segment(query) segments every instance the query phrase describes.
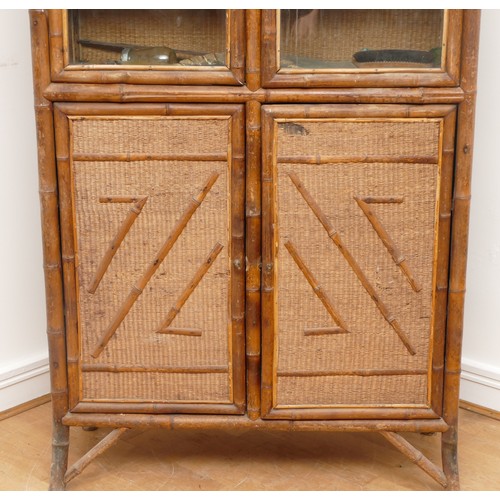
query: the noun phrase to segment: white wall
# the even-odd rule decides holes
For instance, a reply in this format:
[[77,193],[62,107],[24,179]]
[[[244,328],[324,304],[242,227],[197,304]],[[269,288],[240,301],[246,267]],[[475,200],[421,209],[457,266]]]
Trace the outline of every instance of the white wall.
[[[49,392],[45,328],[45,315],[38,194],[28,15],[26,11],[0,11],[0,284],[0,411]],[[468,271],[468,291],[466,299],[464,345],[464,367],[461,398],[500,411],[500,202],[500,168],[497,151],[500,140],[500,102],[497,90],[500,79],[498,52],[500,45],[500,10],[483,12],[482,21],[474,170],[472,190],[471,229]]]
[[36,137],[34,121],[29,22],[28,12],[24,10],[0,11],[0,411],[12,407],[49,392],[47,349],[45,331],[46,327],[37,172]]
[[498,90],[500,82],[500,67],[498,59],[498,50],[500,46],[500,10],[483,10],[482,14],[480,43],[473,174],[467,281],[467,290],[464,322],[463,369],[461,391],[462,398],[480,405],[500,410],[500,190],[500,163],[498,159],[498,147],[500,140],[500,103],[498,97]]

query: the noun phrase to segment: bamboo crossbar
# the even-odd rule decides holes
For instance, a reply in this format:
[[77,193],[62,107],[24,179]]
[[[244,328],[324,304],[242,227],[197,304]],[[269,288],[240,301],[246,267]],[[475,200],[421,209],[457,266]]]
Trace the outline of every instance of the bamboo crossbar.
[[421,369],[360,369],[356,370],[302,370],[282,371],[278,371],[277,375],[281,377],[308,377],[331,376],[358,376],[362,377],[379,376],[390,376],[423,375],[427,375],[428,371]]
[[345,156],[341,155],[317,155],[300,156],[278,155],[277,160],[278,163],[298,164],[335,164],[358,163],[394,163],[399,164],[403,163],[416,164],[438,164],[438,156],[415,156],[393,155],[362,155],[358,156],[354,155]]
[[447,480],[445,474],[420,452],[401,436],[393,432],[381,431],[380,434],[398,450],[429,475],[438,482],[441,486],[446,487],[447,485]]
[[117,442],[123,433],[130,429],[123,427],[125,428],[118,428],[113,430],[70,468],[69,468],[64,477],[65,484],[73,479],[81,473],[92,461],[103,453]]
[[89,364],[82,364],[81,368],[83,372],[99,372],[122,373],[128,372],[145,373],[224,373],[228,373],[229,369],[227,366],[207,366],[185,367],[168,367],[148,366],[126,365]]
[[92,425],[120,428],[120,427],[151,428],[159,427],[169,429],[232,429],[265,429],[275,431],[290,431],[294,430],[309,431],[331,431],[358,432],[381,431],[385,430],[393,432],[441,432],[447,429],[446,423],[441,418],[429,419],[401,420],[395,419],[391,420],[385,419],[307,420],[293,420],[261,419],[251,420],[245,415],[192,415],[170,414],[149,415],[133,414],[75,413],[68,412],[64,418],[64,424],[73,426]]
[[317,203],[304,186],[298,177],[294,172],[290,172],[288,175],[295,186],[315,215],[326,231],[329,237],[342,254],[356,275],[360,282],[372,299],[384,318],[397,334],[403,344],[411,355],[415,355],[416,351],[401,328],[397,320],[387,308],[365,275],[352,255],[345,246],[337,232]]
[[205,184],[197,195],[193,197],[179,220],[161,248],[142,276],[131,290],[127,298],[123,303],[110,324],[99,340],[96,347],[92,353],[93,358],[97,358],[104,349],[111,338],[115,333],[117,329],[149,281],[155,273],[172,248],[194,213],[201,204],[210,190],[217,180],[219,176],[218,172],[213,172]]
[[[194,328],[174,328],[164,327],[156,330],[156,333],[167,334],[177,335],[194,336],[202,336],[202,330]],[[174,317],[180,311],[172,309],[171,311],[175,311]]]
[[148,196],[138,197],[107,196],[99,199],[100,203],[134,203],[128,212],[126,217],[123,221],[116,234],[110,243],[100,263],[88,288],[89,293],[94,294],[98,287],[112,260],[126,236],[148,200]]
[[155,161],[214,161],[227,161],[227,153],[223,152],[219,153],[188,153],[180,154],[178,153],[164,154],[130,153],[73,153],[73,161],[92,162],[117,162],[115,161],[126,162]]
[[[286,241],[284,245],[310,285],[316,295],[320,300],[332,318],[340,328],[338,332],[334,333],[348,333],[348,329],[346,324],[339,314],[337,312],[331,300],[311,272],[302,259],[293,243],[290,241]],[[305,335],[312,335],[320,333],[317,329],[315,333],[305,332]],[[323,333],[332,333],[331,331]]]
[[[175,332],[168,328],[192,293],[197,286],[208,271],[223,248],[223,245],[218,242],[216,244],[197,271],[181,294],[174,306],[170,310],[162,324],[157,328],[156,332],[166,334]],[[201,335],[201,330],[199,334],[191,330],[184,329],[184,331],[179,331],[182,329],[178,329],[177,333],[187,335]]]
[[[398,248],[378,218],[374,213],[369,206],[370,202],[370,198],[355,197],[354,198],[358,205],[366,216],[376,232],[397,266],[400,268],[415,292],[419,292],[422,290],[422,286],[414,278],[405,257]],[[379,198],[376,203],[383,203]]]
[[304,336],[321,335],[334,334],[338,334],[349,333],[344,328],[338,327],[324,327],[320,328],[310,328],[304,329]]

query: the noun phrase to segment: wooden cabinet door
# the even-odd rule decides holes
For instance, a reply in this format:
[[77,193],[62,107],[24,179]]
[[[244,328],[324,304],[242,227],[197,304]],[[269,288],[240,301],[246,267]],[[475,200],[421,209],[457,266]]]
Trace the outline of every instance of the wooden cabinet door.
[[240,413],[244,411],[244,269],[243,265],[244,143],[243,107],[238,105],[163,105],[60,104],[56,106],[55,116],[65,288],[67,341],[70,406],[73,411]]
[[433,418],[441,413],[444,328],[445,324],[455,117],[454,105],[279,105],[263,107],[263,340],[262,397],[263,415],[267,418]]

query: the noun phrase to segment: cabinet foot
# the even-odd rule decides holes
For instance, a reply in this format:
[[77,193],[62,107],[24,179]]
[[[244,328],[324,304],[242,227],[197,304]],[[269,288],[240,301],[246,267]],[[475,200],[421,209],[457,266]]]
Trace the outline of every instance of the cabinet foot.
[[449,430],[442,434],[442,459],[443,469],[446,476],[448,485],[446,489],[452,491],[456,491],[460,490],[457,447],[458,443],[456,427],[451,426]]
[[65,482],[64,478],[67,470],[69,445],[69,427],[54,421],[53,426],[52,457],[52,461],[50,473],[50,478],[49,491],[61,491],[65,489]]

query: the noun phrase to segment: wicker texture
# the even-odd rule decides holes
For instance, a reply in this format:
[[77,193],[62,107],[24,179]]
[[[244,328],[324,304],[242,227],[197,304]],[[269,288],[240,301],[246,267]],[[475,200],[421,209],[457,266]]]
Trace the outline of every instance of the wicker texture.
[[346,376],[338,377],[334,376],[308,377],[284,377],[279,379],[278,390],[278,405],[285,405],[297,400],[297,394],[301,394],[300,405],[305,406],[331,405],[333,400],[337,406],[345,405],[354,406],[387,405],[388,402],[400,403],[406,405],[426,405],[427,376],[423,375],[401,376],[384,375],[367,377],[357,376]]
[[284,124],[278,127],[283,130],[283,140],[278,142],[278,156],[339,155],[345,157],[351,155],[356,157],[370,155],[436,156],[438,152],[438,144],[436,140],[436,135],[439,131],[439,122],[425,120],[403,121],[399,119],[390,120],[386,119],[372,120],[367,121],[355,120],[300,121],[300,133],[294,133],[294,128],[288,124]]
[[[426,375],[408,375],[385,377],[323,377],[304,381],[298,378],[279,377],[279,372],[347,371],[365,369],[428,370],[431,339],[433,289],[433,260],[438,169],[436,164],[374,163],[339,163],[318,165],[278,164],[277,180],[278,234],[279,241],[277,270],[278,292],[278,401],[279,405],[316,404],[424,404],[427,400]],[[357,155],[370,154],[378,148],[379,140],[389,128],[404,138],[403,142],[386,142],[386,148],[399,154],[438,153],[439,123],[410,121],[386,124],[356,123],[299,123],[318,132],[308,136],[315,148],[297,148],[297,136],[278,131],[278,150],[299,154],[331,153],[341,147],[340,151],[351,151]],[[326,215],[392,317],[396,318],[415,349],[417,355],[411,356],[389,323],[384,317],[338,248],[333,244],[324,228],[290,179],[289,172],[294,172]],[[375,203],[369,206],[399,248],[414,276],[422,286],[422,291],[415,292],[368,219],[355,201],[354,196],[403,197],[403,203]],[[291,241],[347,326],[348,333],[304,336],[305,329],[337,326],[284,246],[287,241]],[[420,132],[419,140],[406,142],[416,129]],[[324,379],[324,397],[317,393]],[[369,139],[377,128],[380,133]],[[343,134],[332,132],[343,129]]]
[[281,30],[281,53],[283,57],[293,59],[294,55],[327,61],[351,61],[353,54],[364,49],[400,49],[429,50],[442,45],[443,10],[410,10],[384,9],[370,10],[368,15],[366,10],[320,9],[314,31],[321,36],[297,37],[295,31],[295,11],[283,11]]
[[[227,149],[226,137],[228,128],[227,119],[199,119],[195,120],[170,118],[137,118],[76,119],[72,120],[73,148],[73,153],[92,154],[147,154],[151,156],[164,154],[193,154],[226,153]],[[196,137],[196,141],[191,141],[192,137]]]
[[[221,403],[228,402],[230,398],[230,390],[227,379],[227,374],[194,374],[176,373],[172,374],[156,373],[90,373],[85,375],[86,384],[85,395],[87,399],[96,400],[116,400],[134,402],[152,401],[157,402],[173,401],[183,403],[200,402],[200,395],[203,395],[203,402],[209,403],[214,402]],[[103,395],[103,388],[107,389]]]
[[[83,363],[154,367],[173,367],[228,366],[230,353],[228,325],[230,321],[229,301],[228,188],[228,165],[224,162],[147,161],[133,162],[93,162],[73,161],[74,195],[78,265],[80,331]],[[149,389],[146,383],[147,374],[110,374],[83,372],[83,399],[135,399],[213,401],[229,401],[230,383],[228,374],[182,374],[154,374]],[[97,360],[91,356],[97,340],[110,323],[132,287],[143,274],[171,232],[183,211],[214,171],[220,174],[216,182],[181,234],[179,238]],[[109,195],[132,196],[148,195],[147,201],[113,258],[95,293],[89,293],[88,289],[96,270],[112,239],[133,205],[128,203],[100,203],[98,198]],[[155,333],[217,241],[225,246],[172,322],[172,327],[202,329],[201,337]],[[75,122],[75,150],[89,143],[80,125],[90,130],[103,124],[103,120]],[[158,126],[158,120],[131,120],[138,136],[143,135],[142,124]],[[194,120],[179,120],[183,129],[197,129],[199,123]],[[106,124],[111,131],[114,124],[122,125],[128,120],[112,120]],[[186,135],[183,148],[194,147]],[[213,121],[224,126],[227,138],[227,121]],[[168,120],[169,127],[175,130],[176,120]],[[135,143],[132,135],[129,145]],[[116,133],[124,141],[126,137]]]
[[[74,22],[78,26],[79,38],[98,41],[155,47],[165,47],[210,53],[224,52],[226,48],[226,14],[224,10],[207,9],[201,10],[181,10],[172,9],[168,10],[79,10],[74,12]],[[75,62],[104,63],[117,58],[115,53],[94,48],[80,46],[76,44]]]

